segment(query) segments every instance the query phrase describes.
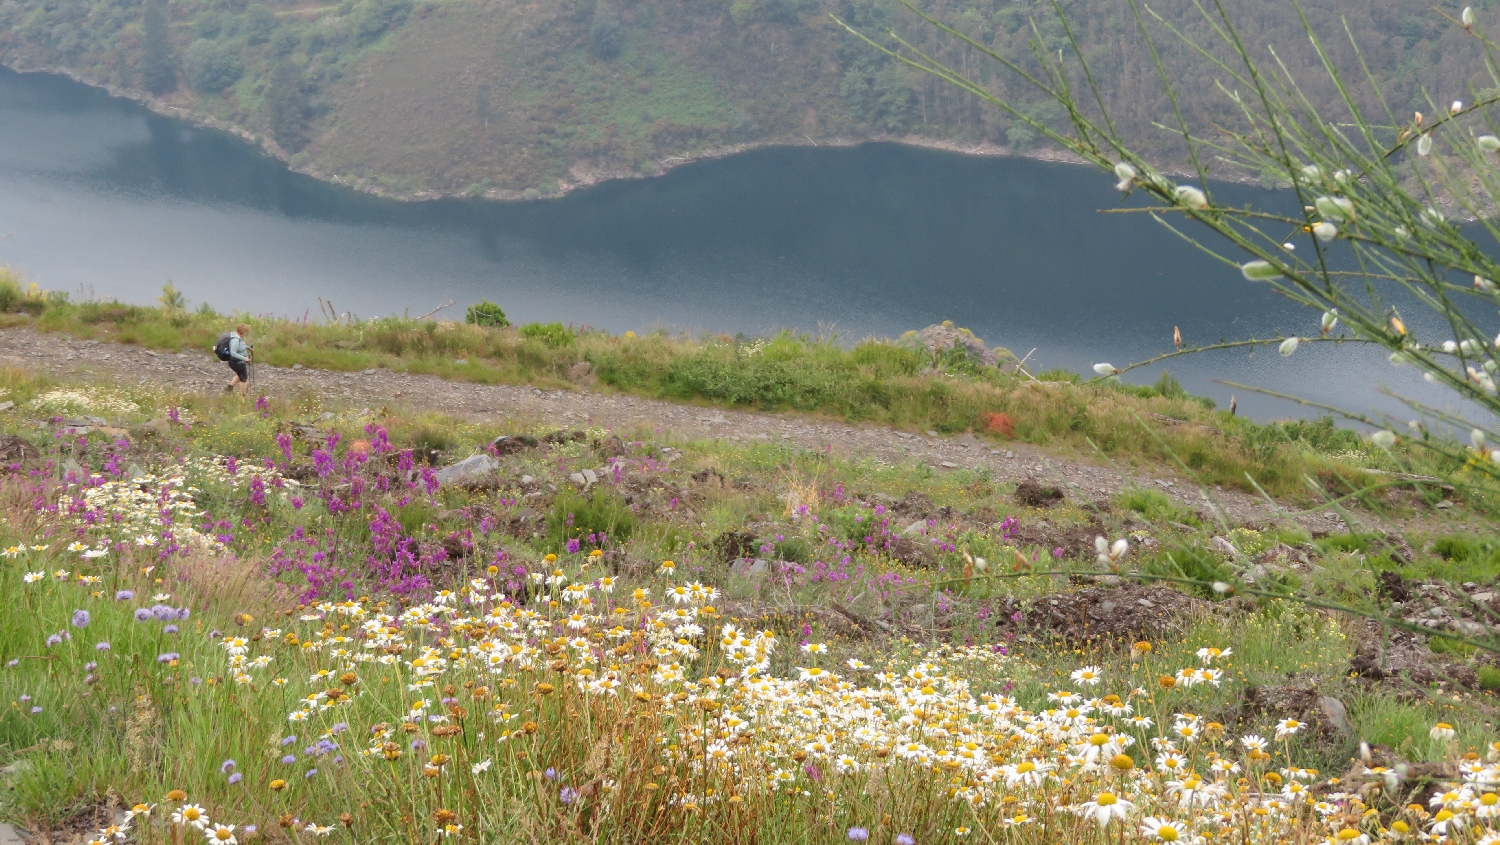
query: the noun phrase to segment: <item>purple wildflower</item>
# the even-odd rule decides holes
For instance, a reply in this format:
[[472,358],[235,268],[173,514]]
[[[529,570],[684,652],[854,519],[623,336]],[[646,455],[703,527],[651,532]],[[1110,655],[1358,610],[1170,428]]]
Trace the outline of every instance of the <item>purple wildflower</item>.
[[848,829],[847,837],[850,841],[861,842],[867,841],[869,837],[869,833],[867,829],[862,827],[852,827]]
[[118,601],[126,601],[131,600],[135,597],[133,591],[129,590],[119,590],[115,595],[115,599]]
[[90,613],[86,610],[80,609],[73,612],[71,623],[74,627],[82,628],[87,626],[91,620]]

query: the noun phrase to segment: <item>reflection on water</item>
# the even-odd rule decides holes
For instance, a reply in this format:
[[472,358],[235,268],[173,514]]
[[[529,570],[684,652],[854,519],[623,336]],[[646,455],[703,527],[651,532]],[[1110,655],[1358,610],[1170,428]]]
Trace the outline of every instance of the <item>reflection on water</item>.
[[[762,333],[782,328],[836,332],[844,340],[893,335],[948,318],[1046,367],[1086,370],[1097,360],[1121,364],[1169,349],[1174,325],[1190,342],[1317,331],[1318,316],[1239,276],[1142,215],[1099,213],[1120,204],[1108,177],[1085,168],[1015,159],[978,158],[884,144],[845,148],[771,148],[678,168],[662,178],[605,184],[558,200],[506,205],[459,199],[416,204],[387,201],[301,177],[229,135],[191,128],[59,77],[0,72],[0,236],[0,260],[22,267],[45,286],[148,302],[169,278],[192,299],[231,309],[302,316],[321,296],[363,316],[426,311],[445,299],[498,301],[516,321],[557,320],[620,331],[647,328]],[[1190,390],[1227,400],[1230,391],[1209,377],[1253,383],[1364,411],[1381,402],[1374,380],[1414,394],[1425,386],[1369,351],[1306,347],[1288,360],[1269,350],[1174,360],[1170,367]],[[1262,417],[1298,413],[1294,405],[1241,394],[1240,408]],[[1256,189],[1228,186],[1220,194],[1234,203],[1286,201]]]

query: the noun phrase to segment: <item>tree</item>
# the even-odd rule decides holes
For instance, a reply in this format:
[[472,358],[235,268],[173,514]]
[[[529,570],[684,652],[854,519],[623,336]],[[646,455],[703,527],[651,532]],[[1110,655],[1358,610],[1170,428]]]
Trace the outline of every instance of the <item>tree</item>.
[[413,4],[408,0],[362,0],[354,6],[350,16],[354,35],[357,41],[362,44],[373,42],[389,30],[401,26],[411,14]]
[[282,60],[273,67],[266,92],[266,97],[272,135],[280,146],[288,152],[296,152],[307,144],[306,118],[307,102],[304,94],[302,72],[290,62]]
[[486,300],[469,306],[466,315],[466,323],[487,327],[502,328],[511,325],[500,306]]
[[243,68],[231,47],[208,39],[201,38],[194,41],[185,52],[183,62],[185,75],[189,84],[194,90],[204,93],[218,93],[236,82],[243,73]]
[[598,58],[608,60],[617,57],[621,51],[622,31],[618,15],[607,3],[599,2],[596,6],[589,30],[590,50]]
[[255,3],[246,8],[244,30],[247,37],[247,42],[253,45],[264,43],[268,40],[277,27],[275,15],[269,7],[261,3]]
[[147,0],[144,11],[144,34],[143,55],[141,63],[141,79],[145,89],[154,94],[168,93],[177,87],[176,61],[173,57],[167,20],[161,5],[161,0]]

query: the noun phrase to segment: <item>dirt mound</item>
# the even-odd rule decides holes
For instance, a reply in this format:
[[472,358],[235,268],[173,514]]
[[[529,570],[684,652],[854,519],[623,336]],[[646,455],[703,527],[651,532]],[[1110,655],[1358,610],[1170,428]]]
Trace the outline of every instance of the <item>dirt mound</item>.
[[1042,508],[1051,507],[1064,501],[1065,495],[1061,489],[1043,485],[1033,478],[1027,478],[1018,483],[1014,498],[1018,503],[1029,507]]
[[1354,733],[1344,704],[1335,697],[1324,695],[1313,685],[1292,683],[1283,685],[1251,687],[1245,690],[1238,704],[1219,719],[1233,733],[1267,732],[1276,724],[1286,719],[1294,719],[1303,726],[1298,733],[1309,732],[1322,745],[1340,745]]
[[743,559],[756,557],[759,550],[759,540],[755,534],[745,531],[730,530],[718,535],[712,542],[711,546],[716,555],[720,560],[731,563]]
[[1092,555],[1094,551],[1095,538],[1106,533],[1104,527],[1098,523],[1062,528],[1053,528],[1044,522],[1036,525],[1027,525],[1018,529],[1011,539],[1020,546],[1039,547],[1051,552],[1062,548],[1064,558],[1073,559],[1085,554]]
[[1182,630],[1190,617],[1207,611],[1211,603],[1182,593],[1168,587],[1153,585],[1123,585],[1112,587],[1090,587],[1073,592],[1043,596],[1023,604],[1009,598],[999,614],[999,627],[1021,634],[1054,636],[1072,642],[1115,640],[1126,643],[1155,638]]
[[0,435],[0,464],[26,464],[39,461],[41,457],[40,451],[28,441],[20,437],[12,435]]
[[1424,698],[1423,688],[1442,682],[1473,689],[1478,689],[1478,671],[1466,662],[1433,652],[1422,635],[1384,627],[1374,620],[1366,620],[1364,634],[1350,663],[1350,671],[1365,681],[1389,688],[1408,698]]

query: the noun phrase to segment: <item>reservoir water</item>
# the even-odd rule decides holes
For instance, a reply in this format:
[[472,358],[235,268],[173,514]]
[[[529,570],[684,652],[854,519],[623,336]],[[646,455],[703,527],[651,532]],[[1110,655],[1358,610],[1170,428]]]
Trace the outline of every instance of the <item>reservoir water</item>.
[[[463,200],[408,203],[385,200],[295,174],[231,135],[191,127],[61,77],[0,71],[0,261],[21,269],[46,288],[149,304],[169,278],[195,303],[287,316],[318,315],[318,296],[363,317],[428,311],[447,298],[458,302],[445,316],[480,298],[501,303],[513,321],[560,321],[617,331],[654,329],[762,334],[785,328],[833,334],[845,341],[891,335],[949,319],[1030,359],[1039,368],[1065,367],[1085,372],[1099,360],[1122,365],[1170,349],[1174,325],[1189,343],[1290,333],[1316,335],[1319,317],[1197,250],[1144,215],[1100,214],[1121,204],[1108,176],[1088,168],[1021,159],[974,157],[889,144],[764,149],[679,167],[663,177],[607,183],[557,199],[511,204]],[[1189,390],[1227,402],[1231,391],[1210,378],[1248,383],[1359,411],[1381,408],[1408,417],[1379,387],[1440,402],[1441,396],[1370,349],[1305,347],[1290,359],[1267,350],[1182,357],[1167,365]],[[1237,391],[1241,410],[1259,418],[1309,414],[1292,404]],[[1234,203],[1279,201],[1254,187],[1222,186],[1219,196]],[[1154,370],[1131,373],[1131,381],[1151,382]],[[1437,326],[1418,325],[1425,337],[1442,337]]]

